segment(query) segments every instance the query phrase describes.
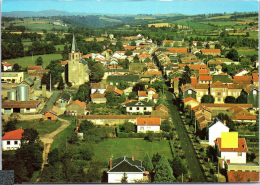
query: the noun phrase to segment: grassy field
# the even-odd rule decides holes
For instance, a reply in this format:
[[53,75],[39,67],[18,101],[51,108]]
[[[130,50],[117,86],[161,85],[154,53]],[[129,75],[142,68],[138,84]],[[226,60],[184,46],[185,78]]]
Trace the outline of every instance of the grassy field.
[[64,45],[55,45],[56,51],[63,51],[64,49]]
[[33,56],[29,56],[18,58],[13,59],[5,60],[2,62],[7,62],[12,64],[12,65],[16,63],[20,65],[21,66],[23,67],[21,68],[25,68],[29,65],[35,65],[35,60],[40,56],[43,58],[43,68],[45,68],[50,62],[50,61],[54,60],[58,60],[62,59],[62,58],[61,54],[47,54],[45,55],[36,55],[32,57]]
[[133,155],[137,159],[143,160],[146,153],[148,153],[151,158],[152,156],[157,152],[165,156],[166,158],[171,159],[172,157],[168,140],[150,142],[143,139],[121,138],[117,138],[113,139],[107,139],[93,146],[94,153],[94,157],[93,158],[101,162],[105,162],[109,161],[109,159],[113,154],[113,158],[117,158],[119,157],[126,156],[130,157]]
[[20,128],[22,127],[23,129],[28,128],[32,128],[37,130],[40,136],[41,135],[42,135],[53,132],[54,131],[61,125],[61,122],[59,121],[46,121],[40,122],[36,121],[38,122],[32,121],[22,121],[24,122],[19,122],[16,124],[16,128]]
[[237,50],[239,55],[246,55],[250,56],[254,55],[258,55],[258,53],[255,49],[243,48],[238,48]]
[[65,130],[64,130],[55,136],[55,138],[51,146],[51,149],[49,150],[52,150],[56,148],[60,149],[61,147],[66,145],[66,138],[71,135],[74,131],[75,126],[75,122],[72,121],[76,118],[72,117],[62,117],[62,119],[66,119],[72,122],[71,123]]

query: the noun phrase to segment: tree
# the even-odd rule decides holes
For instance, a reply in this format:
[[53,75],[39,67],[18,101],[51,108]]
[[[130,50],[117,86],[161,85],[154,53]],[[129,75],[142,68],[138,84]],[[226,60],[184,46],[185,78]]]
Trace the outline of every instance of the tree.
[[64,85],[63,78],[60,78],[59,84],[57,88],[59,90],[63,90],[64,89]]
[[75,144],[79,141],[78,137],[76,133],[72,133],[71,136],[68,137],[68,142],[71,144]]
[[161,156],[157,151],[157,153],[153,155],[152,159],[152,163],[154,167],[155,167],[161,158]]
[[160,129],[166,132],[169,132],[171,130],[172,126],[171,126],[169,121],[168,120],[164,120],[162,123],[160,128],[162,128]]
[[169,163],[164,156],[162,156],[159,161],[155,168],[155,171],[154,182],[158,183],[162,183],[166,182],[164,183],[175,182],[176,180],[174,176],[173,177],[173,172],[171,167]]
[[226,122],[227,127],[231,128],[230,129],[231,132],[233,130],[234,131],[235,126],[233,121],[230,119],[228,115],[223,113],[219,113],[216,117],[215,123],[218,119],[219,120],[222,122]]
[[59,150],[56,148],[52,150],[48,155],[48,162],[50,165],[54,165],[56,163],[60,161],[60,157],[61,157]]
[[130,93],[129,92],[128,99],[136,99],[137,96],[137,92],[133,91]]
[[79,100],[84,102],[86,101],[90,101],[90,91],[91,89],[90,84],[88,81],[87,83],[80,85],[78,90],[74,97],[74,100]]
[[236,103],[236,98],[232,96],[227,96],[224,101],[226,103]]
[[146,170],[150,172],[152,172],[154,168],[154,167],[150,158],[148,154],[146,152],[145,158],[144,156],[143,166],[145,169]]
[[124,90],[130,86],[128,83],[129,82],[124,81],[120,81],[117,87],[119,88],[117,89]]
[[189,66],[186,65],[184,71],[180,80],[180,84],[179,82],[180,85],[183,84],[191,83],[191,78],[190,80],[191,72]]
[[237,50],[233,49],[232,49],[227,53],[226,57],[234,61],[238,61],[238,54]]
[[128,178],[126,174],[127,173],[124,173],[122,179],[121,178],[121,183],[128,183],[127,178]]
[[214,103],[215,100],[213,96],[211,95],[204,95],[201,99],[201,103]]
[[101,81],[102,77],[103,78],[105,71],[104,67],[101,63],[97,63],[93,65],[90,70],[91,70],[91,80],[95,82],[97,82]]
[[184,164],[180,157],[178,156],[177,156],[172,160],[171,165],[173,172],[174,176],[177,178],[183,174],[186,174],[188,170],[187,171],[187,167]]
[[79,154],[81,155],[82,159],[83,160],[90,161],[92,158],[94,154],[92,148],[88,147],[82,147],[81,149],[80,147]]
[[43,64],[43,60],[42,57],[38,57],[35,62],[35,65],[40,66]]
[[245,91],[244,89],[243,89],[240,94],[240,95],[236,100],[236,102],[242,104],[246,104],[247,103],[248,95]]
[[136,46],[136,42],[135,41],[131,41],[130,45],[132,46]]
[[134,132],[135,132],[136,128],[135,130],[135,125],[133,123],[129,122],[125,122],[121,127],[121,130],[127,133]]
[[87,120],[83,120],[80,125],[79,130],[80,132],[84,132],[89,130],[96,127],[95,126],[93,123],[93,122]]
[[130,56],[134,53],[130,50],[127,50],[125,53],[126,56]]
[[118,99],[120,98],[117,97],[115,92],[107,92],[105,95],[105,96],[107,100],[107,105],[112,106],[116,106],[118,103]]
[[37,130],[30,128],[26,128],[25,130],[24,128],[24,133],[22,135],[22,143],[27,143],[28,141],[30,145],[31,144],[37,142],[39,139],[39,134]]
[[17,124],[17,120],[9,120],[4,126],[3,124],[4,132],[8,132],[16,129],[16,126],[15,125]]
[[17,72],[20,71],[20,67],[21,68],[19,64],[15,63],[13,66],[13,71]]
[[89,167],[86,177],[87,175],[87,180],[88,184],[90,182],[100,182],[101,180],[102,174],[101,170],[102,170],[101,164],[97,162],[93,161],[91,162],[90,163],[90,169]]

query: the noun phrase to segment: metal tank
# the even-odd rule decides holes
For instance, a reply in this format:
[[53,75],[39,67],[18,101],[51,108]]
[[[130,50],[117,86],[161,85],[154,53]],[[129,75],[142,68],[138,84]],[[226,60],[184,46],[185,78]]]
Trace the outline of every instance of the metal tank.
[[16,90],[14,89],[12,89],[8,91],[7,94],[8,100],[16,100]]
[[29,94],[28,90],[28,86],[27,86],[24,84],[19,84],[17,87],[17,100],[20,101],[28,101],[28,92]]

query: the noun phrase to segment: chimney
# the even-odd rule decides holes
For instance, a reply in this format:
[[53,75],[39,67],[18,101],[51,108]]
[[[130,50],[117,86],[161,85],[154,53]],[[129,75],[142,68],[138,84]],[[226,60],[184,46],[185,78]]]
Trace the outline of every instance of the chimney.
[[132,161],[134,161],[134,156],[132,156]]
[[226,125],[226,120],[224,120],[224,125]]
[[110,158],[109,166],[111,170],[112,168],[112,158]]

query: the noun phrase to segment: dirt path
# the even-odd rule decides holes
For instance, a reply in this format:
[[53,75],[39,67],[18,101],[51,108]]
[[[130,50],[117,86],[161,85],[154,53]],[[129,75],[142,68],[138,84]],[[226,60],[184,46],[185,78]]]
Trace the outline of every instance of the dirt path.
[[[58,118],[58,120],[62,122],[61,126],[54,131],[48,134],[46,134],[40,137],[40,139],[43,143],[44,144],[43,157],[43,161],[41,171],[43,170],[45,164],[47,164],[47,160],[48,154],[50,150],[51,145],[53,142],[55,136],[62,131],[67,128],[70,124],[71,123],[67,120],[63,120],[65,119]],[[38,182],[39,182],[40,178],[39,178],[35,181]]]

